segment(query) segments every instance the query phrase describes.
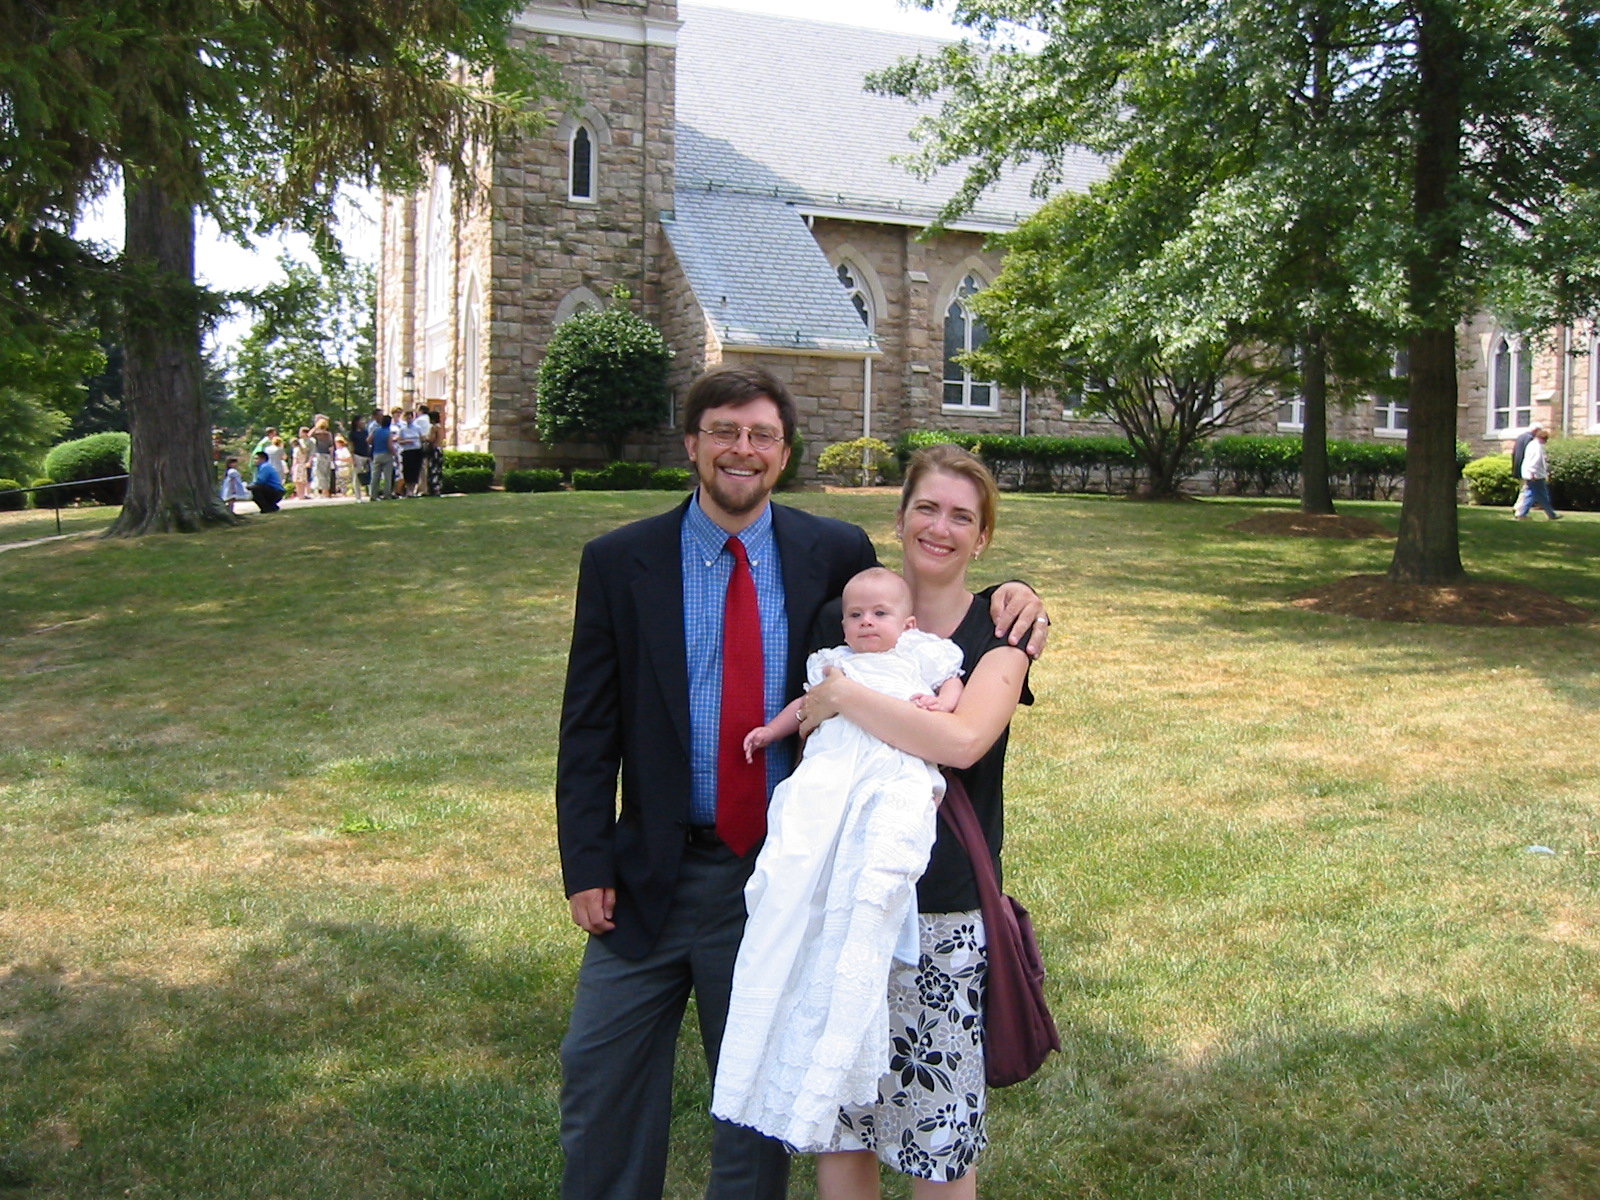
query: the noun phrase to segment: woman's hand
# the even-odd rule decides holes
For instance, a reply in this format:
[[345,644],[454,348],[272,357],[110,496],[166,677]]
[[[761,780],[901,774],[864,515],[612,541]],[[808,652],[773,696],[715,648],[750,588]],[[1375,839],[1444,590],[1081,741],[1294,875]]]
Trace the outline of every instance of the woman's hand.
[[797,714],[800,719],[800,731],[803,736],[809,736],[822,723],[840,712],[839,699],[840,692],[856,685],[838,667],[830,666],[825,669],[824,679],[808,690]]
[[1020,645],[1032,660],[1037,660],[1042,654],[1047,640],[1050,623],[1041,598],[1031,587],[1018,581],[1011,581],[998,586],[992,598],[991,613],[997,636],[1005,637],[1011,645]]

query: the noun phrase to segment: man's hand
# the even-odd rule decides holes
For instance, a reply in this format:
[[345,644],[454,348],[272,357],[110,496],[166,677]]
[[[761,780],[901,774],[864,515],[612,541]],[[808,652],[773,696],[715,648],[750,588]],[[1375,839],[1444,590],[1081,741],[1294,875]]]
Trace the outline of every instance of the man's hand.
[[1001,585],[992,596],[991,613],[997,636],[1003,636],[1013,645],[1020,645],[1031,659],[1037,660],[1042,654],[1048,637],[1049,621],[1041,598],[1027,585],[1014,580]]
[[616,926],[613,920],[616,896],[615,888],[590,888],[569,896],[569,904],[573,921],[588,933],[597,935],[608,932]]

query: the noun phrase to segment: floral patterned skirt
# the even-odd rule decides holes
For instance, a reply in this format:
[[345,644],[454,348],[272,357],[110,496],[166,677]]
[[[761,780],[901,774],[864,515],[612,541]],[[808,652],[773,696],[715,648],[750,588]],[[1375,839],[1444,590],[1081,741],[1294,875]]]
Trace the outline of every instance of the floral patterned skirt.
[[832,1149],[874,1151],[880,1160],[906,1175],[948,1183],[968,1174],[987,1143],[982,1018],[986,965],[982,916],[980,911],[919,915],[921,961],[915,966],[895,961],[889,983],[891,1049],[888,1069],[880,1081],[877,1105],[842,1109]]

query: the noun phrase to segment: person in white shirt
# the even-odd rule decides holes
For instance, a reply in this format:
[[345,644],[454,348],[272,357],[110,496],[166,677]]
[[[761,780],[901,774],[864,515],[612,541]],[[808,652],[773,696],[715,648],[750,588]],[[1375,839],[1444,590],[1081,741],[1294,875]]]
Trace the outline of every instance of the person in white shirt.
[[1522,489],[1518,499],[1514,515],[1517,520],[1527,520],[1534,503],[1538,504],[1550,520],[1560,519],[1560,515],[1554,510],[1549,491],[1547,445],[1549,437],[1549,431],[1536,426],[1533,431],[1534,436],[1527,445],[1522,462]]
[[400,457],[402,482],[401,495],[415,496],[423,460],[423,438],[412,410],[405,410],[395,432]]

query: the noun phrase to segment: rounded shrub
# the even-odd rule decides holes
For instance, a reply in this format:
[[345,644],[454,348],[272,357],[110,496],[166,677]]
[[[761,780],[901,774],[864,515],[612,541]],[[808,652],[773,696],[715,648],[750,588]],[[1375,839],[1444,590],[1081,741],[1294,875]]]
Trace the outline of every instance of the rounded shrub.
[[507,471],[502,480],[504,489],[510,493],[550,492],[559,490],[562,485],[562,475],[559,470],[547,468],[524,468]]
[[693,479],[693,474],[688,468],[674,467],[661,467],[652,473],[648,486],[653,490],[680,491],[688,489]]
[[59,492],[49,486],[55,482],[46,476],[32,479],[31,486],[35,490],[28,494],[28,506],[34,509],[51,509],[60,505]]
[[[58,483],[70,483],[127,474],[130,439],[126,432],[113,430],[58,444],[48,452],[43,465],[45,474]],[[58,503],[88,499],[108,504],[121,504],[127,487],[124,480],[105,483],[89,484],[81,488],[60,489]]]
[[461,467],[459,468],[444,468],[443,473],[444,490],[448,493],[485,493],[490,491],[494,477],[493,468],[477,467]]
[[588,491],[611,490],[612,486],[605,472],[599,469],[585,469],[579,468],[571,471],[571,484],[574,491]]
[[886,467],[895,462],[894,453],[889,445],[876,438],[864,437],[828,446],[819,456],[817,468],[821,474],[835,477],[848,486],[870,486],[882,481]]
[[1600,511],[1600,437],[1575,437],[1550,440],[1548,447],[1549,471],[1552,502],[1559,508],[1583,511]]
[[661,331],[626,307],[626,293],[619,288],[612,305],[601,311],[578,312],[556,328],[549,341],[538,373],[536,421],[540,437],[547,442],[597,439],[614,455],[619,455],[627,434],[661,425],[670,412],[667,373],[673,355]]
[[0,511],[17,511],[26,507],[27,494],[21,490],[22,484],[12,479],[0,478]]
[[487,468],[492,471],[497,467],[494,455],[488,452],[445,449],[443,453],[443,466],[446,470],[466,468]]
[[1462,471],[1467,481],[1470,503],[1475,505],[1508,506],[1514,503],[1520,489],[1520,482],[1512,476],[1510,454],[1494,454],[1468,462]]

